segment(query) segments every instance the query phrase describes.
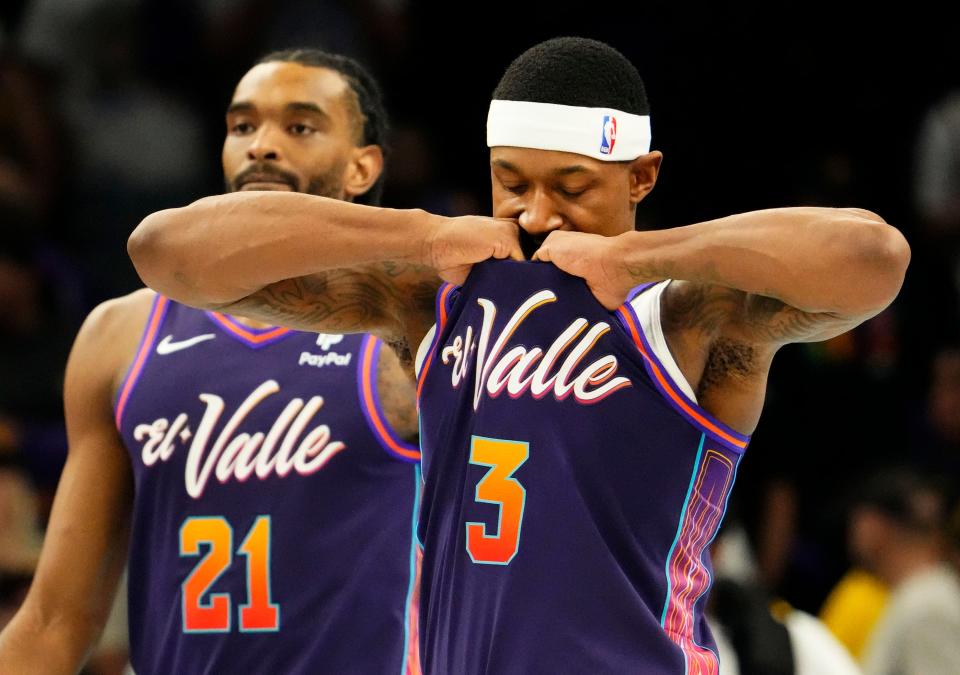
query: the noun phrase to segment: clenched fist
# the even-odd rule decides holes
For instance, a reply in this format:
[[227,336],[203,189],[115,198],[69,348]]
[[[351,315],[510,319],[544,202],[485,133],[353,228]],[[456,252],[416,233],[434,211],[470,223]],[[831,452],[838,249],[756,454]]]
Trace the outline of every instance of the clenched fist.
[[443,218],[432,230],[425,241],[424,263],[435,269],[442,279],[458,285],[465,281],[473,265],[489,258],[524,260],[519,241],[519,230],[516,221],[477,216],[463,216],[452,218]]
[[594,296],[607,308],[612,310],[623,304],[629,292],[637,283],[627,272],[625,247],[622,238],[617,236],[611,237],[594,234],[566,231],[554,231],[549,234],[534,256],[534,260],[550,262],[567,273],[584,279]]

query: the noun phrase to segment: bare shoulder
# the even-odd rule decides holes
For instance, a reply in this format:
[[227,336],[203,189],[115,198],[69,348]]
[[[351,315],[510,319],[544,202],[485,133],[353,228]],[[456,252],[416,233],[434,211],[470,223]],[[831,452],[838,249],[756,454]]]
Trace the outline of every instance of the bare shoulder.
[[377,373],[377,388],[382,408],[390,426],[400,437],[408,441],[414,440],[418,433],[418,418],[416,408],[416,383],[411,369],[401,362],[395,349],[380,349]]
[[67,385],[68,392],[70,380],[78,377],[108,386],[108,395],[113,396],[133,358],[157,294],[149,289],[140,289],[127,295],[105,301],[92,310],[84,322],[75,340],[68,364]]

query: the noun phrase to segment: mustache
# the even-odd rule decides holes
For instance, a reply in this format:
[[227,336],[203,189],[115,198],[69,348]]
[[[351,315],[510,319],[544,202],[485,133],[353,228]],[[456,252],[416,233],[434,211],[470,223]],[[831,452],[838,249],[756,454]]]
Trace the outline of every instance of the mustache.
[[519,241],[521,249],[526,259],[530,260],[540,247],[545,239],[547,234],[534,235],[529,233],[521,227],[519,230]]
[[245,183],[250,182],[250,178],[280,182],[289,185],[294,191],[298,191],[299,182],[296,176],[292,174],[265,163],[255,163],[239,173],[230,181],[230,185],[233,191],[239,190]]

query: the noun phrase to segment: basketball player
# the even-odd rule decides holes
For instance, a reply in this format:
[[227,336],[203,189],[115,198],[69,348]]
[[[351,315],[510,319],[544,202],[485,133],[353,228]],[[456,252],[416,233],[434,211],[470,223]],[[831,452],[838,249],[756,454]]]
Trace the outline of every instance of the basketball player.
[[[417,673],[415,614],[411,611],[415,578],[414,522],[419,484],[414,388],[392,351],[373,336],[305,333],[187,307],[146,289],[99,306],[89,317],[76,340],[66,373],[65,398],[70,447],[37,575],[25,604],[0,639],[0,673],[76,673],[101,629],[129,550],[129,600],[131,661],[136,673]],[[376,82],[356,61],[312,49],[268,55],[240,80],[228,110],[222,162],[229,191],[287,190],[376,204],[379,197],[386,119]]]
[[[634,232],[635,208],[655,185],[662,155],[650,149],[649,108],[640,74],[622,55],[603,43],[566,37],[539,44],[514,60],[495,91],[488,122],[494,218],[441,218],[424,212],[379,210],[303,195],[226,195],[149,216],[130,239],[129,250],[145,282],[185,302],[323,329],[373,330],[402,344],[419,345],[419,393],[425,485],[418,532],[424,547],[421,651],[426,673],[718,673],[714,644],[702,614],[711,577],[707,546],[718,529],[739,462],[760,416],[772,356],[786,343],[821,340],[842,333],[885,308],[899,292],[910,252],[900,233],[872,213],[853,209],[791,208],[753,212],[662,231]],[[462,286],[440,285],[435,312],[423,306],[424,291],[438,276]],[[523,259],[521,240],[548,266],[487,259]],[[198,254],[216,239],[217,252]]]

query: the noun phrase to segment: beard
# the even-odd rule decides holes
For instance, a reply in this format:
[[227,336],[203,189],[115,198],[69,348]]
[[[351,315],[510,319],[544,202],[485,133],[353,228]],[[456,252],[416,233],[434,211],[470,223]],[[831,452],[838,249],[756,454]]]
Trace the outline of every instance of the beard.
[[253,175],[258,179],[289,186],[292,191],[332,198],[343,199],[343,173],[345,165],[345,160],[334,164],[326,172],[309,177],[306,186],[301,187],[301,181],[297,176],[291,173],[277,168],[271,164],[260,162],[253,164],[232,178],[225,178],[225,188],[227,192],[233,192],[240,191]]

